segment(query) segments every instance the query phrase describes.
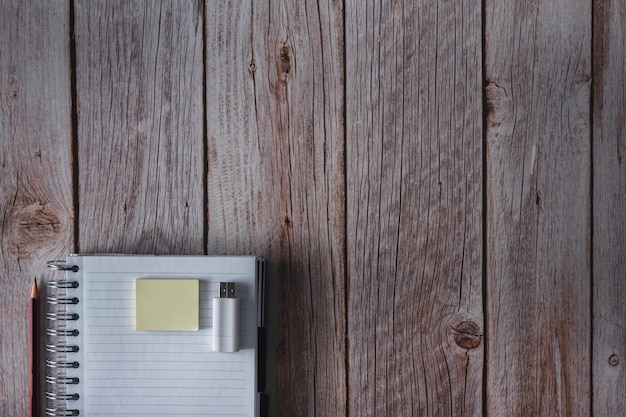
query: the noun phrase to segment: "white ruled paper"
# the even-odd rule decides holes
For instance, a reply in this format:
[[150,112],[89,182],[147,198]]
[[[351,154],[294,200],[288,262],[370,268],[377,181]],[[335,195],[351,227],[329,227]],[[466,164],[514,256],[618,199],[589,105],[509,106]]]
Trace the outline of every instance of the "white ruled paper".
[[[258,414],[257,394],[256,331],[258,326],[256,264],[255,257],[219,257],[119,256],[79,256],[68,258],[68,262],[79,265],[79,273],[68,272],[68,279],[79,280],[79,288],[68,291],[68,295],[77,296],[81,301],[67,310],[81,314],[77,324],[81,334],[77,339],[80,349],[78,353],[67,355],[69,360],[78,360],[80,368],[66,372],[70,376],[77,376],[81,379],[76,389],[80,394],[80,400],[68,402],[68,408],[76,407],[82,416],[94,417],[137,416],[224,416],[252,417]],[[173,278],[200,279],[200,331],[135,331],[135,280],[142,278]],[[218,296],[220,281],[235,282],[237,295],[241,300],[240,351],[236,353],[215,353],[211,351],[212,298]]]

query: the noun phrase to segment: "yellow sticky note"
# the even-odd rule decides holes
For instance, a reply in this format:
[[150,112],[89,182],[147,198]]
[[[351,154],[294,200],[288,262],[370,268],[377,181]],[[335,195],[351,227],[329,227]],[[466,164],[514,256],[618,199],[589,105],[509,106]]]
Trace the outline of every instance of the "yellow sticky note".
[[136,279],[136,330],[151,331],[197,331],[199,327],[199,280],[195,279]]

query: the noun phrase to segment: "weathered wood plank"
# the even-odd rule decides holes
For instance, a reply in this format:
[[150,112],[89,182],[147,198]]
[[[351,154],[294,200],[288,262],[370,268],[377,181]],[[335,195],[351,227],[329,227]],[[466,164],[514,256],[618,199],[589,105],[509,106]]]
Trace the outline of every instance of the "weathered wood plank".
[[194,0],[182,1],[171,0],[158,2],[133,1],[117,2],[75,1],[76,58],[78,114],[79,188],[79,245],[82,252],[164,253],[201,254],[204,250],[204,203],[203,76],[202,5]]
[[626,2],[617,0],[594,2],[594,28],[593,141],[593,293],[593,417],[610,417],[626,414],[626,201],[626,83]]
[[591,17],[590,2],[580,0],[542,0],[534,3],[516,0],[486,2],[485,59],[487,114],[486,136],[487,198],[487,375],[486,404],[488,416],[588,416],[590,412],[590,214],[590,139]]
[[[38,276],[41,289],[45,289],[45,261],[66,255],[73,246],[73,215],[71,161],[71,109],[70,92],[69,11],[67,1],[27,1],[3,1],[0,8],[0,130],[0,248],[0,416],[27,416],[30,411],[30,395],[29,346],[30,328],[29,297],[33,279]],[[43,355],[39,354],[40,369]]]
[[481,2],[417,2],[413,3],[348,1],[346,8],[347,243],[348,265],[349,414],[355,416],[481,416],[483,351],[482,334],[482,138]]
[[342,4],[323,0],[315,2],[206,2],[207,29],[206,50],[207,73],[208,191],[209,219],[208,252],[230,254],[250,253],[263,255],[268,259],[269,341],[269,370],[275,372],[268,386],[271,416],[340,416],[345,414],[346,400],[345,368],[344,213],[343,22]]

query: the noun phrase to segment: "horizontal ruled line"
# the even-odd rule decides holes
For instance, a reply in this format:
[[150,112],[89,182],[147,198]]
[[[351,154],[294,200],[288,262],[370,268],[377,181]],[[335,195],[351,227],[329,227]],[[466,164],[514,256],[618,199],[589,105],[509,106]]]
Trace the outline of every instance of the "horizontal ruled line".
[[[154,360],[92,360],[88,363],[114,363],[118,362],[126,363],[124,362],[135,363],[154,363]],[[212,361],[204,361],[201,363],[214,363],[225,364],[223,363],[232,364],[244,364],[246,361],[233,361],[216,360]],[[198,361],[194,360],[159,360],[158,363],[198,363]],[[237,372],[244,372],[244,370],[234,370]],[[146,353],[152,353],[151,351]]]
[[[117,416],[126,416],[131,417],[139,415],[144,416],[170,416],[173,414],[169,412],[163,413],[152,413],[154,412],[142,413],[135,412],[131,413],[113,413],[109,411],[105,413],[93,413],[89,414],[93,417],[97,417],[102,416],[102,417]],[[209,416],[235,416],[245,417],[245,414],[216,413],[210,413],[192,414],[176,412],[176,417],[193,417],[198,416],[202,417]]]
[[[197,395],[185,395],[181,394],[173,395],[161,395],[157,396],[151,395],[121,395],[117,394],[114,398],[138,398],[142,399],[151,398],[197,398]],[[242,396],[235,396],[213,395],[203,395],[202,398],[209,398],[232,399],[242,399],[246,397]],[[100,395],[97,393],[91,393],[89,398],[109,398],[109,396],[104,395]],[[176,387],[164,387],[170,389]]]
[[[245,378],[225,378],[213,379],[201,378],[179,377],[168,377],[167,380],[186,381],[205,381],[209,382],[224,381],[245,381]],[[155,378],[151,378],[145,377],[144,378],[138,377],[126,377],[116,376],[108,377],[100,376],[96,378],[95,377],[90,380],[94,382],[100,380],[104,381],[109,380],[146,380],[151,381]],[[91,388],[96,388],[99,386],[88,386]],[[231,389],[244,389],[242,388],[228,388]],[[201,372],[206,373],[206,370]]]
[[[167,345],[176,346],[182,344],[178,341],[174,341],[172,342],[150,342],[151,345]],[[85,345],[120,345],[120,343],[116,341],[117,342],[89,342]],[[145,345],[147,342],[124,342],[123,345]],[[185,345],[204,346],[208,343],[195,343],[185,342]]]

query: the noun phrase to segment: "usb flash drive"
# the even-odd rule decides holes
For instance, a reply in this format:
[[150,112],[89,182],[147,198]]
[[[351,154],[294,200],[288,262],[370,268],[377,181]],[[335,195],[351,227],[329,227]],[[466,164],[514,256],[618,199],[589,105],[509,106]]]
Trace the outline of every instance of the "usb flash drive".
[[229,283],[221,282],[219,297],[213,298],[213,325],[212,348],[214,352],[235,352],[239,351],[239,299],[235,297],[235,283]]

